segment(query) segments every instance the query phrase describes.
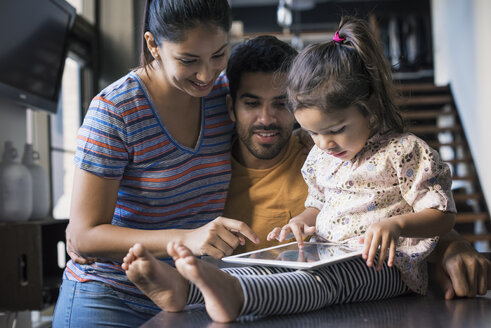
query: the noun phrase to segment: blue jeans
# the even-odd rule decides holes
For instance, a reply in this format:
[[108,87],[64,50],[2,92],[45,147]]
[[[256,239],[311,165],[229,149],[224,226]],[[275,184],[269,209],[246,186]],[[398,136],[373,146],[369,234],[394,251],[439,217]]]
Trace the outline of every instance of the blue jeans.
[[151,318],[154,314],[138,312],[131,308],[118,297],[111,288],[102,283],[93,281],[84,283],[73,281],[63,280],[56,306],[53,319],[53,328],[100,327],[138,327]]

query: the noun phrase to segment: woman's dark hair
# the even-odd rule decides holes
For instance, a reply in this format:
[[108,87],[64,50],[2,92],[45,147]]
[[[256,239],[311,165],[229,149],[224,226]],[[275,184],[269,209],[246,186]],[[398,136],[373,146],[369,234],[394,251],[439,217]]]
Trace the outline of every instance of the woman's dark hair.
[[228,32],[231,26],[231,10],[227,0],[146,0],[142,36],[142,49],[140,57],[140,62],[141,66],[146,67],[153,59],[151,54],[146,45],[145,39],[143,36],[146,31],[151,32],[157,45],[163,40],[173,42],[179,42],[184,41],[187,31],[201,24],[219,27]]
[[351,17],[343,17],[339,25],[338,34],[340,39],[308,46],[295,58],[289,73],[287,89],[291,107],[293,111],[305,108],[315,108],[328,112],[344,109],[356,105],[366,117],[370,117],[370,127],[373,131],[382,132],[391,131],[404,132],[404,122],[394,102],[396,94],[393,85],[390,65],[384,56],[380,44],[371,31],[366,21]]
[[226,73],[229,83],[230,93],[234,103],[235,101],[238,88],[239,90],[241,78],[244,73],[264,73],[287,72],[293,60],[298,52],[291,46],[273,36],[264,35],[243,41],[234,47],[228,61]]

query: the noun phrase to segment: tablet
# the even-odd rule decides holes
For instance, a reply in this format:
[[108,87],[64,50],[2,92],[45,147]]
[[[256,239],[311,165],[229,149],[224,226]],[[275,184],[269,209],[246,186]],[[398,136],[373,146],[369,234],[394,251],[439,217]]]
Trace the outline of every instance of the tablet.
[[362,246],[358,247],[344,244],[309,242],[304,242],[304,248],[300,250],[296,241],[289,243],[249,252],[222,258],[224,262],[254,265],[276,266],[297,269],[310,269],[360,256],[362,253]]

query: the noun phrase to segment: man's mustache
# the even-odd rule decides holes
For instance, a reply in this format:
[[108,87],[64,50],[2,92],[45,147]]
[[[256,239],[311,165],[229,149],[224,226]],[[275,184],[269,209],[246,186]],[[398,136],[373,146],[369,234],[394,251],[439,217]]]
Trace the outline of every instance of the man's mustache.
[[282,130],[282,127],[275,124],[270,124],[272,125],[257,125],[252,127],[251,130],[252,132],[259,130],[263,131],[272,130]]

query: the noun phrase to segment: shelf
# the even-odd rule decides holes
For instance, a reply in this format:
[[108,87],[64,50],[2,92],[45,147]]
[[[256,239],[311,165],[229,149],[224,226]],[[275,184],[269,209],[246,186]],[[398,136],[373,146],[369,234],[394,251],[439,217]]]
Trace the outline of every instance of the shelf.
[[4,268],[0,273],[0,311],[41,310],[55,303],[58,295],[58,290],[62,280],[63,268],[58,267],[58,242],[65,242],[65,230],[69,220],[45,219],[41,220],[22,222],[0,222],[0,249],[2,249],[2,260]]

